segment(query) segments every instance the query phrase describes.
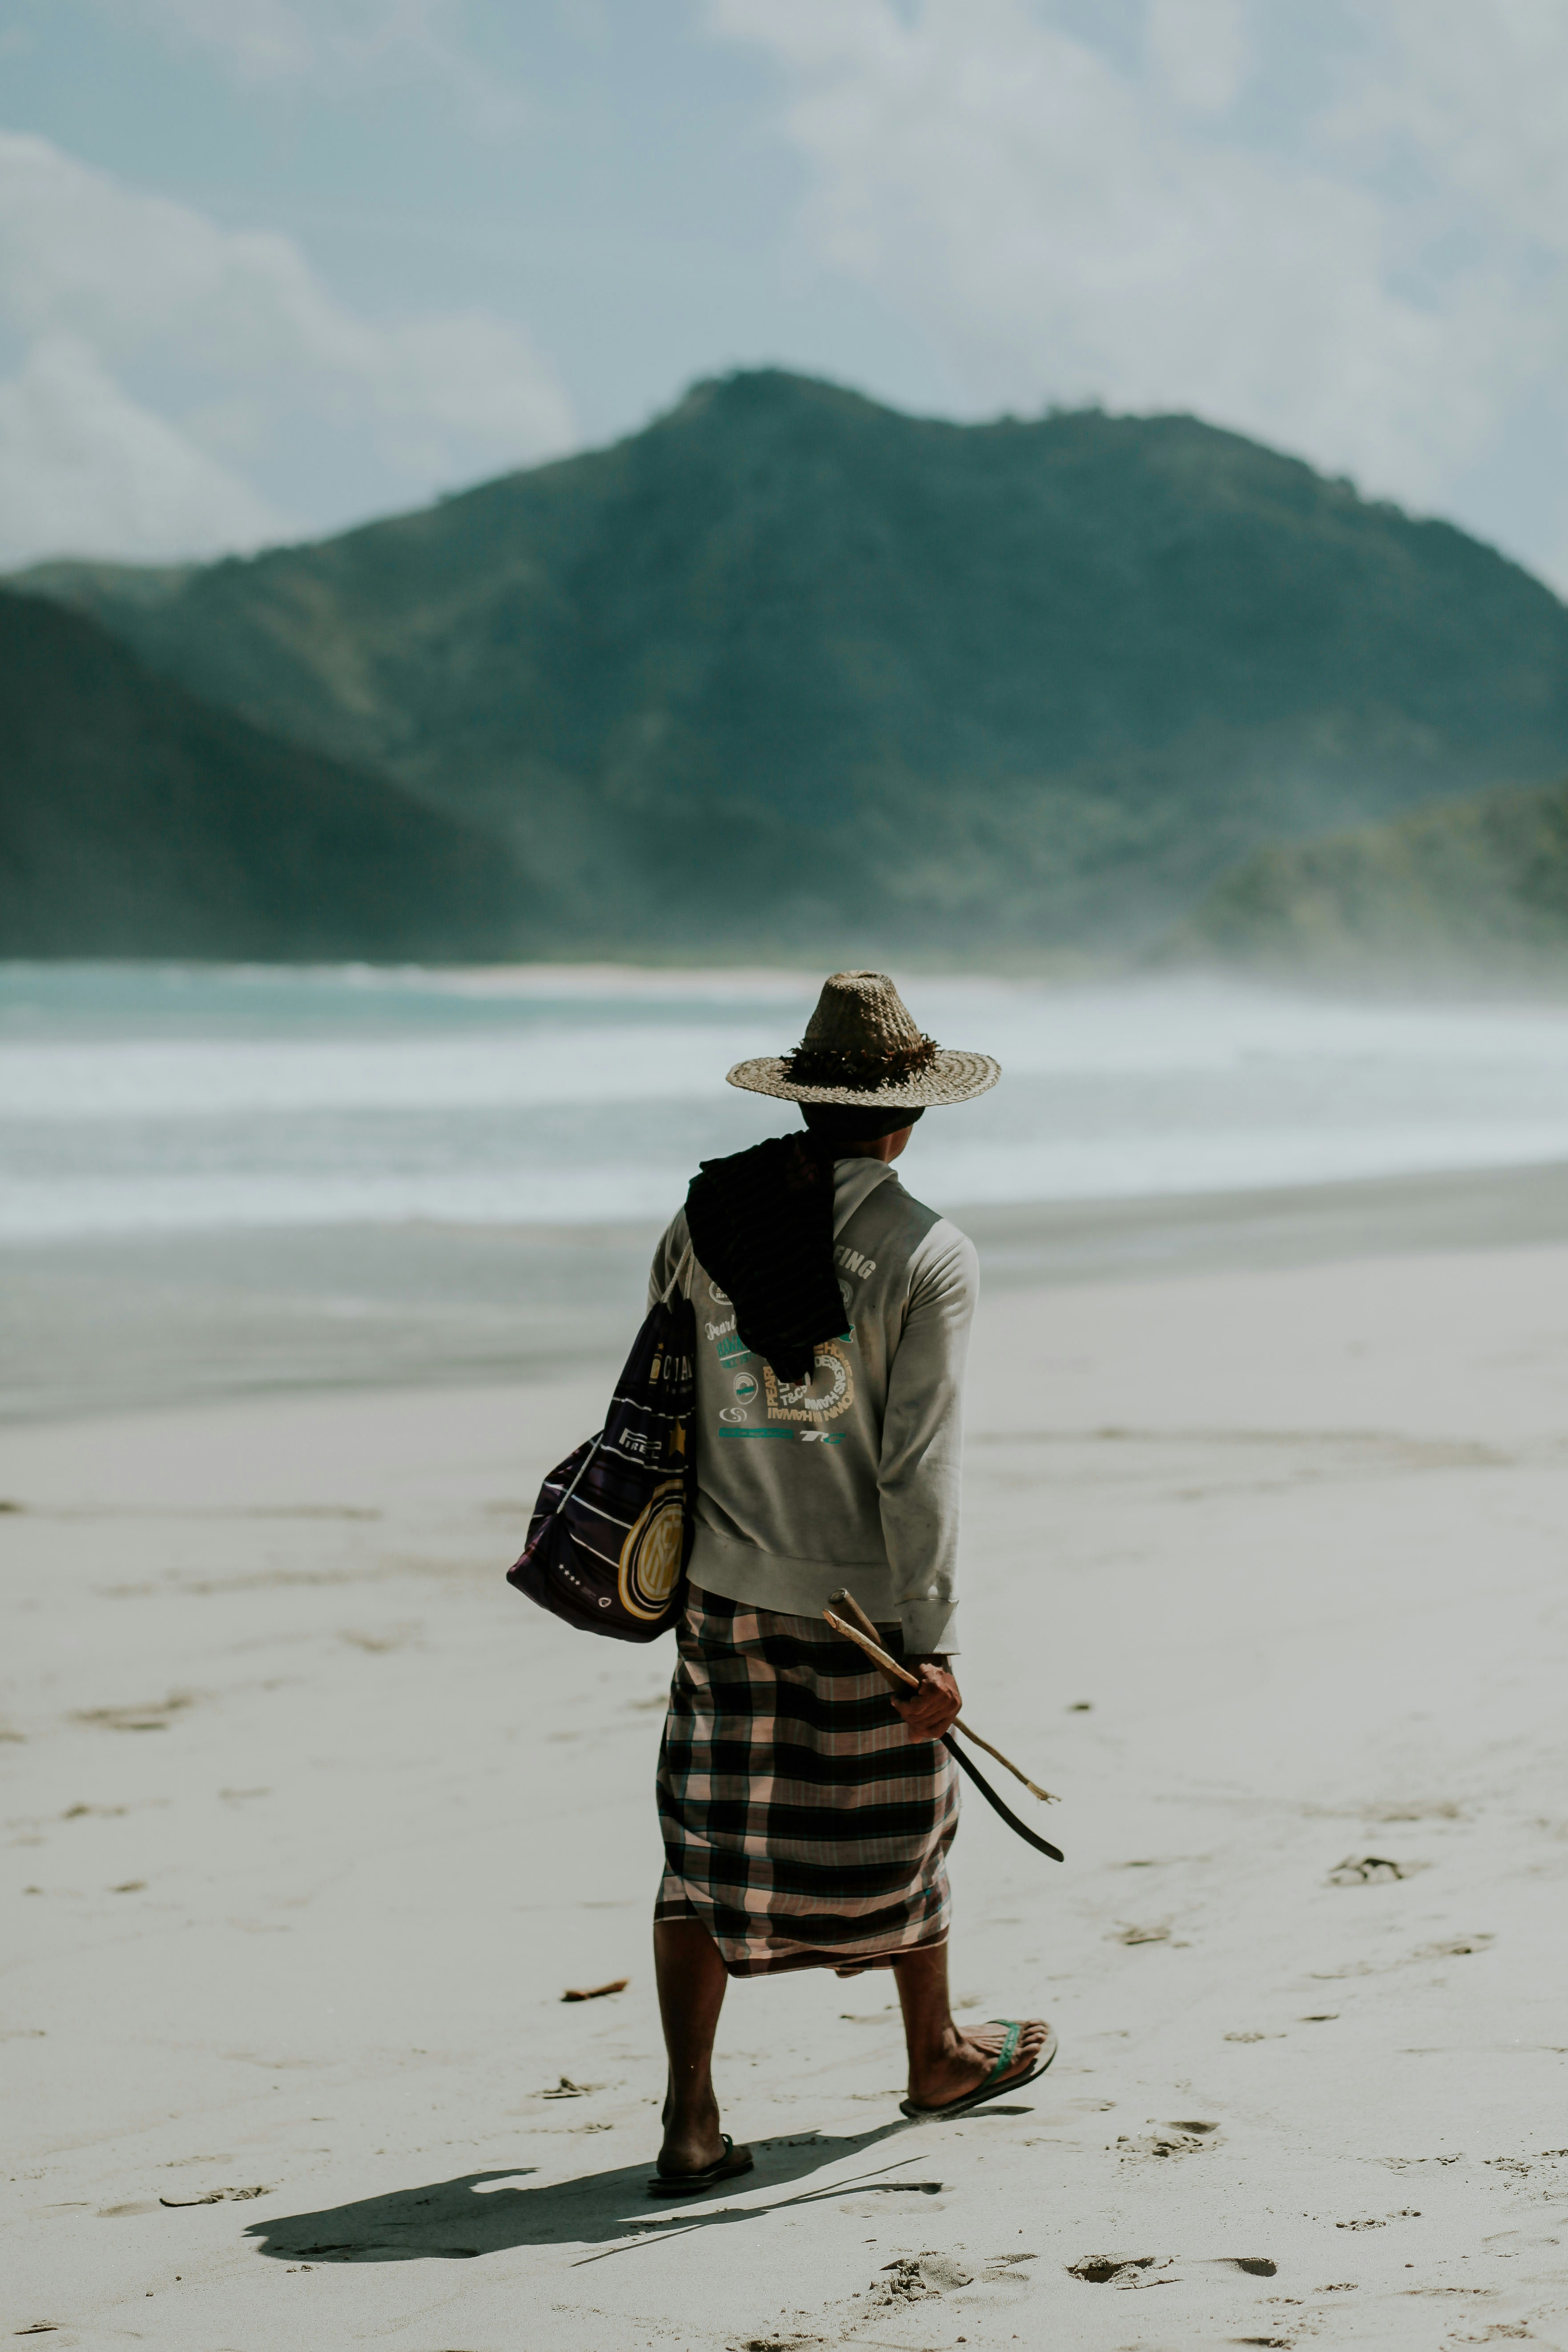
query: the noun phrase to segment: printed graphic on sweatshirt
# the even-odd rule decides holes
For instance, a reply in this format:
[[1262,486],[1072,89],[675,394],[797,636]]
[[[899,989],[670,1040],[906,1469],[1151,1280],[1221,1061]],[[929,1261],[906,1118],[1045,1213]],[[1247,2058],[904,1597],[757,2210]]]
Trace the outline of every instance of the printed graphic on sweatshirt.
[[854,1375],[844,1342],[829,1339],[816,1347],[814,1372],[808,1381],[799,1384],[779,1383],[771,1366],[763,1366],[769,1421],[812,1423],[835,1419],[849,1409],[854,1400]]

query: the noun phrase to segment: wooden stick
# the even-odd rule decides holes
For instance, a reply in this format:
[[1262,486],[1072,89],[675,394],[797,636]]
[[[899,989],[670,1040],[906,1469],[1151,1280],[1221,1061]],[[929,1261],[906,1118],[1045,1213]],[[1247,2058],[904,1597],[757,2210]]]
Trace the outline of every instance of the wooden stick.
[[[824,1616],[836,1632],[858,1644],[894,1682],[912,1687],[919,1687],[919,1678],[903,1668],[874,1640],[836,1614],[832,1609],[825,1608]],[[1054,1802],[1059,1800],[1037,1785],[997,1748],[974,1731],[960,1717],[952,1727],[1007,1769],[1040,1801]],[[844,1601],[863,1619],[864,1613],[846,1591],[835,1597]]]
[[858,1625],[862,1636],[872,1644],[878,1645],[879,1654],[884,1661],[884,1671],[892,1680],[918,1687],[918,1678],[898,1664],[885,1653],[880,1652],[878,1628],[847,1588],[841,1588],[831,1596],[834,1606],[839,1608]]
[[836,1633],[854,1642],[895,1682],[914,1688],[919,1688],[919,1678],[906,1670],[875,1642],[839,1617],[831,1609],[824,1608],[824,1617]]
[[1048,1803],[1060,1801],[1056,1796],[1037,1785],[1001,1751],[963,1722],[961,1717],[953,1727],[963,1732],[972,1743],[981,1748],[1014,1775],[1038,1801]]

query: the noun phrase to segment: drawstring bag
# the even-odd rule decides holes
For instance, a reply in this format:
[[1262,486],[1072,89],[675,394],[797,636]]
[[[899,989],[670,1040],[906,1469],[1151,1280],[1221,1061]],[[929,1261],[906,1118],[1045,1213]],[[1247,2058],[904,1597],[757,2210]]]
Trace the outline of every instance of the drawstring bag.
[[694,1534],[696,1322],[689,1295],[680,1286],[693,1255],[689,1246],[662,1297],[647,1317],[622,1372],[602,1432],[580,1445],[543,1481],[522,1551],[507,1581],[548,1611],[583,1630],[629,1642],[651,1642],[675,1622],[684,1603],[686,1567]]

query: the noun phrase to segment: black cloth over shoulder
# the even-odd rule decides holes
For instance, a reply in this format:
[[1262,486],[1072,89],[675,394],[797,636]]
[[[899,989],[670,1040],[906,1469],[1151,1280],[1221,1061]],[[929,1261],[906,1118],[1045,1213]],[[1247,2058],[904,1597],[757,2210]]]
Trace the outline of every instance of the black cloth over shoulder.
[[689,1189],[685,1211],[697,1260],[734,1305],[737,1333],[781,1378],[794,1385],[812,1377],[816,1344],[843,1332],[847,1316],[833,1262],[834,1154],[831,1140],[801,1132],[769,1139],[739,1154],[703,1162]]

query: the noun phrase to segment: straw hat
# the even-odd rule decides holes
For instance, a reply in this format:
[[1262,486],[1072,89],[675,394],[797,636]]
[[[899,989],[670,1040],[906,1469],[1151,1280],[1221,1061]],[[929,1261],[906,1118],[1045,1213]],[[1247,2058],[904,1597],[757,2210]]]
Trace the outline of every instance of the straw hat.
[[991,1088],[1001,1076],[998,1063],[984,1055],[942,1048],[919,1030],[889,978],[878,972],[852,971],[833,974],[826,982],[801,1044],[789,1055],[756,1057],[731,1068],[727,1082],[740,1088],[805,1103],[895,1108],[959,1104]]

